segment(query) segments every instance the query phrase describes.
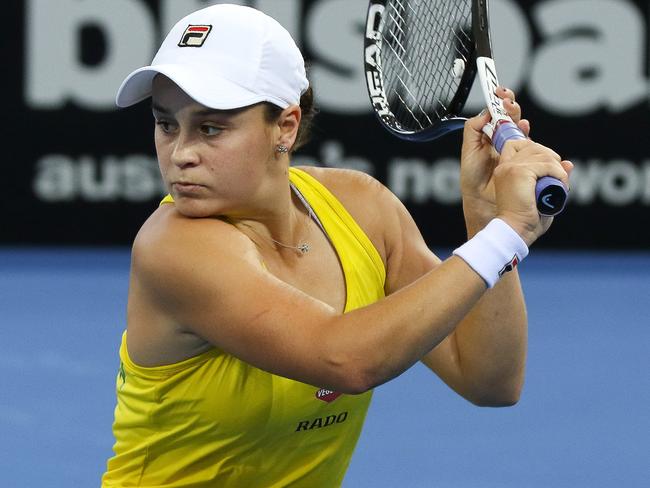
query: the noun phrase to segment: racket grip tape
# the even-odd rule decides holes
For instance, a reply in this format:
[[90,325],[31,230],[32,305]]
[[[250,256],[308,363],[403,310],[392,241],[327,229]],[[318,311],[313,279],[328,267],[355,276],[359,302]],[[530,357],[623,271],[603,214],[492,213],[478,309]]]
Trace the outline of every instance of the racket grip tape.
[[[536,186],[536,202],[539,213],[546,216],[553,216],[561,213],[565,206],[568,196],[568,192],[564,184],[556,178],[548,176],[538,179]],[[494,131],[492,139],[493,145],[500,154],[506,141],[513,140],[521,140],[526,138],[522,131],[512,122],[504,120],[498,123]]]

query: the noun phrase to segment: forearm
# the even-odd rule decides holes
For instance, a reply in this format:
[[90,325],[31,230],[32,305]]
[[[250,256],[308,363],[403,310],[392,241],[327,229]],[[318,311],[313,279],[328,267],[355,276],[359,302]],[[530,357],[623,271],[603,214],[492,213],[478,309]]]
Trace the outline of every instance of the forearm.
[[[338,351],[340,360],[348,364],[340,370],[361,372],[361,390],[374,387],[387,381],[400,374],[414,364],[449,335],[463,318],[477,303],[486,288],[482,279],[460,258],[452,257],[433,270],[414,282],[368,308],[360,309],[338,317],[332,328],[330,337],[337,338],[336,345],[332,350]],[[345,337],[348,344],[339,341]]]
[[511,404],[518,400],[524,380],[527,340],[527,325],[526,310],[518,274],[514,271],[505,275],[494,288],[487,291],[456,328],[453,339],[456,347],[459,373],[468,397],[477,403],[488,404]]

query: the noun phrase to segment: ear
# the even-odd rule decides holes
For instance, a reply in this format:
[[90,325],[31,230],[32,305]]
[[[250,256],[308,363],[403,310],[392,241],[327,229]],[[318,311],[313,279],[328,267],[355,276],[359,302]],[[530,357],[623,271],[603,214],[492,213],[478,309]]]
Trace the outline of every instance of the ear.
[[285,146],[291,150],[295,143],[301,119],[301,110],[299,105],[291,105],[283,110],[276,123],[279,130],[279,134],[276,144]]

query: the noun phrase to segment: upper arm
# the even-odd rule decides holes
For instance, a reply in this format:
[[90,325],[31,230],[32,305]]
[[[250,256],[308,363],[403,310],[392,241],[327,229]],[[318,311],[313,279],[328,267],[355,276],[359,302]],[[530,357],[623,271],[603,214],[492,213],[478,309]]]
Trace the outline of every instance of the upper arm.
[[[382,243],[386,266],[386,294],[390,295],[408,286],[438,266],[442,262],[430,249],[424,240],[414,220],[402,202],[383,185],[370,185],[366,198],[370,195],[373,202],[373,212],[382,217],[380,226],[381,238],[376,239]],[[422,357],[421,361],[442,379],[445,383],[462,396],[468,399],[472,398],[472,382],[468,381],[466,368],[461,360],[458,338],[458,334],[455,329],[435,347]],[[454,299],[442,294],[434,298],[443,302]],[[437,305],[432,303],[432,308]]]
[[[335,195],[365,231],[384,260],[386,271],[385,295],[394,293],[407,286],[438,266],[442,262],[429,248],[411,214],[402,202],[383,184],[369,175],[354,170],[305,168],[314,176],[323,182]],[[438,375],[445,382],[461,394],[462,374],[454,331],[422,358],[422,362]],[[446,296],[440,296],[439,300],[446,300]]]
[[[365,228],[369,233],[371,238],[379,247],[386,264],[386,277],[385,292],[389,295],[409,285],[439,265],[441,261],[430,249],[424,239],[416,223],[403,203],[387,188],[379,182],[366,175],[362,191],[357,190],[354,194],[362,196],[362,201],[373,201],[373,206],[364,205],[364,209],[370,207],[374,215],[382,217],[379,223],[371,219],[366,222]],[[425,364],[453,388],[458,390],[459,378],[461,374],[459,359],[454,333],[453,332],[421,360]],[[347,203],[352,214],[360,220],[364,219],[363,210],[354,209],[359,205],[359,196],[354,200]],[[446,300],[442,295],[439,300]]]
[[337,314],[330,306],[279,280],[263,267],[252,243],[238,231],[228,224],[217,220],[178,218],[156,229],[142,232],[136,240],[133,251],[133,272],[149,295],[148,300],[170,320],[221,349],[261,369],[297,380],[329,387],[324,381],[336,382],[342,374],[329,359],[330,345],[323,336],[328,324]]
[[[394,292],[408,285],[439,265],[441,261],[428,247],[408,210],[394,197],[398,201],[393,204],[395,217],[393,226],[388,231],[392,233],[389,238],[388,253],[387,293]],[[453,389],[462,395],[461,384],[462,371],[460,365],[455,332],[451,332],[443,341],[422,358],[422,362],[428,367]],[[440,296],[438,300],[446,300],[446,296]]]
[[441,261],[430,249],[421,234],[420,230],[404,205],[391,192],[384,197],[385,214],[391,217],[387,221],[386,231],[387,267],[387,274],[386,293],[390,294],[408,285],[439,265]]

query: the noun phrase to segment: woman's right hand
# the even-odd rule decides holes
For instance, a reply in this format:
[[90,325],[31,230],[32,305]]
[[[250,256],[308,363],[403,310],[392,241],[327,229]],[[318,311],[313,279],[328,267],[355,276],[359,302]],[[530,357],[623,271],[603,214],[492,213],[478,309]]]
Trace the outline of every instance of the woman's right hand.
[[551,176],[557,178],[569,188],[569,176],[573,168],[573,164],[563,159],[552,150],[542,145],[529,140],[518,140],[506,142],[497,166],[494,171],[497,212],[497,216],[509,224],[522,238],[529,246],[538,238],[546,232],[554,218],[540,215],[536,207],[535,186],[538,179],[545,176]]

